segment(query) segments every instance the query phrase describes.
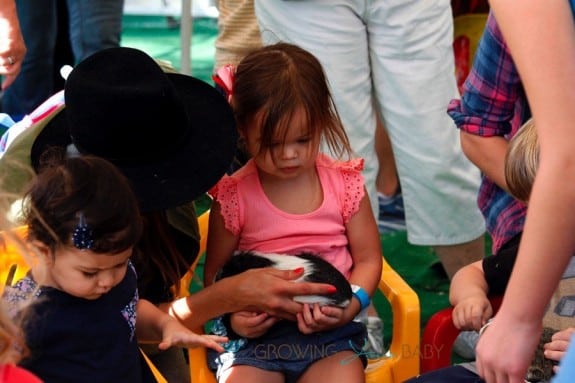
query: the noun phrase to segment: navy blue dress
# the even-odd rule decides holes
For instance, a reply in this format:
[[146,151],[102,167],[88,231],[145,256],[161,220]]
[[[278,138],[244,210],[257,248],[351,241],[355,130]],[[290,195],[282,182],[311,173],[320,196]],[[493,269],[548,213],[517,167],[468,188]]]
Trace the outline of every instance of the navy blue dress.
[[108,293],[96,300],[88,300],[75,297],[51,287],[42,287],[34,293],[36,284],[30,275],[17,282],[14,287],[6,289],[4,299],[13,304],[20,302],[34,294],[34,303],[23,311],[23,326],[30,355],[19,364],[37,375],[47,383],[65,383],[69,382],[106,383],[115,382],[132,383],[140,383],[144,381],[139,351],[135,335],[136,307],[138,296],[135,271],[130,264],[124,279]]

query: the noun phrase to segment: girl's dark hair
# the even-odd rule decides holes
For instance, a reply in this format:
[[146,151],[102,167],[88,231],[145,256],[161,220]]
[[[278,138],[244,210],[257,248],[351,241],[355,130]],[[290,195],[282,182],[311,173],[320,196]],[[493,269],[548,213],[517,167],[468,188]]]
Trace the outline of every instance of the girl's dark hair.
[[29,238],[39,240],[53,250],[60,245],[72,245],[72,236],[82,218],[92,232],[93,245],[89,249],[97,253],[109,253],[116,254],[134,246],[140,238],[142,230],[142,224],[136,199],[126,179],[115,166],[103,159],[90,156],[67,158],[63,153],[53,152],[48,160],[45,159],[38,175],[25,195],[24,204],[24,218],[27,225]]
[[315,56],[298,46],[286,43],[279,43],[267,46],[250,53],[241,61],[236,70],[233,87],[232,103],[239,129],[243,134],[251,126],[257,123],[261,125],[260,150],[264,151],[270,148],[278,133],[285,138],[290,120],[297,111],[303,109],[306,114],[310,136],[323,138],[331,152],[338,157],[352,152],[349,141],[335,107],[323,68]]
[[[179,291],[182,277],[190,267],[198,252],[199,242],[171,227],[165,211],[158,212],[149,212],[142,215],[144,228],[144,234],[136,246],[138,250],[133,259],[138,275],[138,284],[140,296],[144,297],[154,303],[159,303],[169,301],[175,298],[174,291]],[[169,287],[173,286],[174,290]]]

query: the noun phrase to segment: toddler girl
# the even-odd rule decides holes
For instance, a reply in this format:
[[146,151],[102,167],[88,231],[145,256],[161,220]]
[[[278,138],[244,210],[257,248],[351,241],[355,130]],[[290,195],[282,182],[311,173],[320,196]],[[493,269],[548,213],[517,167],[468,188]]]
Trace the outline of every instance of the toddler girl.
[[[382,255],[378,231],[361,176],[363,159],[341,160],[344,155],[350,156],[350,145],[334,106],[323,70],[318,60],[308,52],[291,44],[281,43],[262,48],[247,55],[238,65],[231,90],[231,101],[240,134],[252,159],[231,176],[223,177],[214,190],[215,200],[211,211],[205,274],[206,283],[212,283],[217,270],[239,249],[271,253],[297,254],[303,252],[317,253],[340,270],[353,286],[356,298],[345,308],[304,304],[300,313],[290,321],[282,321],[266,313],[242,312],[231,315],[231,325],[235,333],[245,338],[219,355],[212,355],[210,363],[217,371],[219,382],[307,382],[324,381],[363,382],[365,357],[359,355],[366,338],[365,326],[353,320],[360,310],[369,305],[369,297],[375,290],[380,276]],[[320,152],[322,142],[338,160]]]
[[116,168],[105,160],[89,156],[64,159],[59,154],[50,160],[34,181],[25,197],[24,219],[28,227],[28,241],[35,250],[37,259],[27,276],[5,291],[5,299],[9,302],[12,315],[21,317],[29,354],[20,364],[37,375],[46,382],[142,382],[149,373],[141,364],[137,341],[159,342],[159,348],[204,346],[222,350],[219,343],[226,338],[197,335],[147,301],[138,299],[135,270],[130,262],[135,243],[139,240],[142,228],[137,202],[126,180]]

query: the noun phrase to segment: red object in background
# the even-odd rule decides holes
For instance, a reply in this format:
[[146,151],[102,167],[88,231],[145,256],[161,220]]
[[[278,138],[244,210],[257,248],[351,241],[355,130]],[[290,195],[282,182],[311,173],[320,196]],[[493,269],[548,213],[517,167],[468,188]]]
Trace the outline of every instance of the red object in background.
[[468,37],[464,35],[461,35],[454,39],[453,45],[455,62],[455,71],[457,84],[460,94],[462,93],[462,88],[465,81],[469,73],[470,69],[470,41]]

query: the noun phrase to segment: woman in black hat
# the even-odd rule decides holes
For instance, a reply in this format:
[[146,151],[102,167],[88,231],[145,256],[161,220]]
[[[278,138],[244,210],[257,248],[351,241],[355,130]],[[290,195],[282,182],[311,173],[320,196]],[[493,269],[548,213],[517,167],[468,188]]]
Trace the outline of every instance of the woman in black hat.
[[[289,282],[300,275],[294,271],[254,270],[222,281],[189,297],[176,300],[170,287],[177,285],[197,255],[199,239],[196,216],[193,201],[213,186],[229,167],[235,151],[237,135],[232,111],[224,98],[211,86],[192,77],[174,73],[165,73],[152,58],[138,50],[130,48],[113,48],[96,53],[76,66],[67,79],[65,90],[66,108],[57,108],[45,118],[30,127],[17,137],[0,160],[0,168],[7,174],[0,188],[18,195],[28,174],[22,171],[22,163],[38,168],[44,156],[53,150],[66,150],[69,155],[89,154],[105,158],[115,164],[128,178],[138,199],[145,224],[144,235],[138,246],[143,257],[134,260],[138,274],[140,295],[165,309],[192,329],[212,318],[227,312],[258,309],[283,317],[294,317],[302,306],[290,299],[293,295],[325,294],[332,290],[328,285],[296,284]],[[186,382],[189,374],[182,352],[167,358],[165,354],[151,357],[169,381]],[[270,287],[265,291],[258,289],[262,284]]]

